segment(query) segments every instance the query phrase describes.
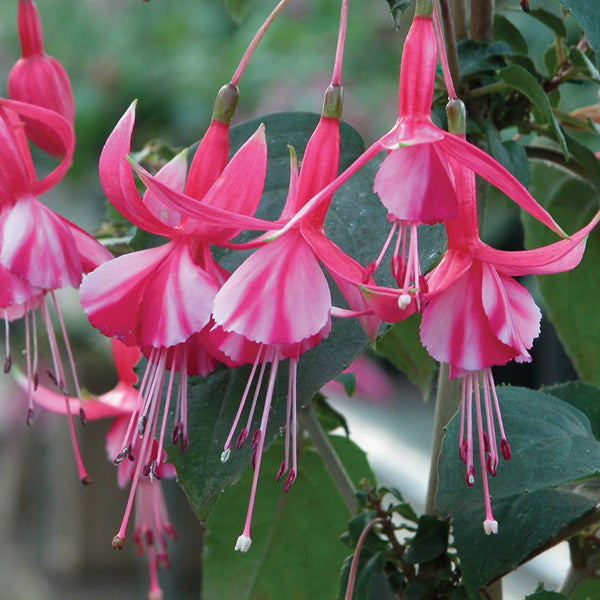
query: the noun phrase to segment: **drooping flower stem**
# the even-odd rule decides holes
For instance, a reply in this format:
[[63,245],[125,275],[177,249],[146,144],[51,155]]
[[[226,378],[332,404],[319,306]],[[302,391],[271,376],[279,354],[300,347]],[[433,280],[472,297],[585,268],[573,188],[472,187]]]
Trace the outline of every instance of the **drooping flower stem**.
[[443,362],[439,367],[437,392],[435,402],[435,412],[433,430],[433,442],[428,487],[425,506],[425,514],[435,514],[435,497],[439,483],[438,462],[442,447],[444,432],[450,420],[456,412],[461,398],[461,385],[459,379],[449,380],[449,366]]
[[449,0],[438,0],[434,6],[434,23],[438,37],[438,44],[440,51],[440,60],[449,97],[452,99],[457,97],[455,87],[460,89],[461,85],[461,80],[456,37],[451,9],[450,8]]
[[356,489],[338,456],[328,439],[318,419],[313,407],[311,405],[299,413],[298,417],[301,427],[307,431],[316,449],[333,479],[352,515],[358,514],[358,502],[355,495]]
[[266,33],[270,26],[286,5],[289,0],[280,0],[280,1],[264,22],[249,45],[236,70],[231,80],[232,85],[237,86],[252,55]]
[[331,84],[337,86],[341,85],[341,81],[342,67],[344,52],[347,27],[348,7],[349,0],[342,0],[339,30],[333,74]]

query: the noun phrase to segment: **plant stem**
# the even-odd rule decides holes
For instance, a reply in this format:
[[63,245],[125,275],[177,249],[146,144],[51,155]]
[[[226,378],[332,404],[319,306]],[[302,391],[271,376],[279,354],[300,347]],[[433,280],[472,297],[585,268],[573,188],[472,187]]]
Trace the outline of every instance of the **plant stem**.
[[358,514],[358,502],[355,494],[356,489],[338,456],[328,439],[327,436],[320,423],[312,405],[309,405],[306,409],[302,410],[299,415],[299,421],[301,425],[308,433],[316,449],[319,454],[353,516]]
[[462,40],[467,38],[468,34],[466,16],[466,0],[451,0],[451,4],[453,19],[454,29],[457,40]]
[[471,38],[477,40],[492,41],[493,35],[493,26],[494,0],[478,0],[471,3]]
[[461,80],[458,56],[457,43],[452,11],[450,5],[450,0],[439,0],[440,18],[444,36],[448,63],[452,79],[456,88],[460,94],[461,84]]
[[497,82],[492,84],[487,85],[467,91],[463,94],[465,98],[471,98],[480,97],[489,94],[503,91],[509,87],[507,85],[501,82]]
[[441,451],[444,434],[445,429],[457,409],[460,397],[460,383],[456,381],[449,381],[449,369],[447,364],[441,364],[439,369],[435,411],[433,430],[433,443],[430,467],[429,480],[425,508],[425,514],[435,514],[435,497],[439,482],[438,465],[438,461]]

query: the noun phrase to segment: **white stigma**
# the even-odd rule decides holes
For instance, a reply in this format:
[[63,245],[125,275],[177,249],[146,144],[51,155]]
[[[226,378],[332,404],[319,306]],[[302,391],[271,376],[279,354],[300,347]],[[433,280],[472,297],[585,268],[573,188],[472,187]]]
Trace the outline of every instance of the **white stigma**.
[[472,487],[475,483],[475,476],[471,474],[468,479],[469,479],[469,483]]
[[486,519],[483,523],[483,527],[486,534],[487,535],[493,534],[497,534],[498,532],[498,524],[496,520],[494,520]]
[[411,296],[408,294],[403,294],[399,296],[398,300],[398,304],[399,308],[403,310],[407,308],[410,305],[411,301]]
[[221,455],[220,459],[222,463],[226,463],[228,460],[230,456],[231,452],[232,451],[228,448],[221,453]]
[[238,538],[234,549],[241,552],[246,553],[249,549],[252,543],[251,538],[243,535],[240,535]]

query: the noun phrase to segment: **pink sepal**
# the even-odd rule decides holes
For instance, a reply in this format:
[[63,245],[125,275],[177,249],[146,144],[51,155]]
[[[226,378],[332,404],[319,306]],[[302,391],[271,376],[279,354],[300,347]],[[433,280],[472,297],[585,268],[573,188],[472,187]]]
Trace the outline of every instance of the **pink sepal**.
[[75,137],[72,125],[61,115],[51,110],[27,103],[0,98],[0,105],[11,110],[20,115],[43,125],[53,132],[64,148],[64,157],[57,167],[42,179],[31,184],[28,190],[34,195],[39,196],[53,187],[62,179],[70,167],[74,153]]
[[88,273],[92,271],[102,264],[114,258],[110,251],[104,246],[94,237],[80,227],[59,215],[58,216],[68,228],[73,237],[81,260],[83,273]]

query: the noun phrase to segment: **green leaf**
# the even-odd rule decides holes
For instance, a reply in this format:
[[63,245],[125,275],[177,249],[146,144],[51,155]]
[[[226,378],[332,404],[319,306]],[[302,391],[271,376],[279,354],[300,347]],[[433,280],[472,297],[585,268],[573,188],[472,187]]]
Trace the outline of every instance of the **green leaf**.
[[[205,561],[203,597],[212,600],[258,600],[292,598],[297,600],[334,597],[337,591],[340,568],[348,551],[338,540],[340,533],[345,530],[350,513],[318,454],[309,443],[302,448],[299,459],[299,474],[289,493],[283,492],[281,482],[277,483],[274,476],[281,460],[284,445],[278,442],[264,455],[261,479],[256,500],[252,535],[253,543],[247,554],[234,552],[233,547],[242,530],[247,507],[253,472],[248,468],[235,488],[228,488],[219,501],[208,523],[205,541]],[[374,479],[364,452],[349,440],[336,436],[328,436],[355,484],[363,477]]]
[[544,388],[542,392],[561,399],[566,402],[575,407],[585,414],[589,420],[594,434],[597,440],[600,440],[600,388],[592,384],[579,381],[572,381]]
[[254,0],[225,0],[225,5],[229,13],[232,18],[236,23],[240,23],[244,20],[248,13]]
[[551,105],[545,92],[535,77],[522,67],[514,65],[503,69],[499,73],[500,79],[508,86],[517,90],[526,96],[538,110],[542,119],[549,127],[549,133],[561,147],[568,161],[568,152],[564,136],[556,119],[553,114]]
[[525,149],[519,144],[513,141],[503,142],[498,131],[490,121],[485,121],[485,129],[489,153],[508,170],[526,187],[528,187],[530,180],[529,163]]
[[407,562],[411,564],[418,564],[432,561],[446,553],[448,544],[449,527],[450,523],[448,519],[439,519],[435,516],[431,515],[422,515],[419,519],[417,532],[414,538],[411,542],[405,556]]
[[344,388],[347,395],[351,397],[355,393],[357,384],[356,380],[356,376],[352,373],[342,373],[335,378],[336,381],[342,384]]
[[484,72],[495,71],[505,66],[505,56],[512,54],[511,46],[504,42],[486,42],[471,40],[461,40],[457,46],[461,76],[467,77]]
[[419,329],[420,318],[412,315],[410,318],[395,324],[377,341],[376,351],[387,358],[396,367],[408,377],[412,383],[419,387],[425,400],[428,396],[436,367],[436,363],[424,348],[420,340]]
[[[588,238],[585,255],[577,268],[569,272],[537,277],[548,315],[555,327],[560,338],[580,377],[586,381],[600,385],[600,320],[588,318],[597,312],[597,300],[600,295],[600,272],[597,265],[600,260],[600,232],[596,228]],[[532,165],[532,179],[531,192],[538,200],[555,218],[567,232],[571,233],[582,227],[597,212],[599,195],[588,182],[546,162],[534,161]],[[556,241],[556,236],[528,215],[522,215],[526,248],[539,247]]]
[[569,597],[561,593],[551,591],[547,591],[543,591],[534,593],[534,594],[526,596],[525,600],[568,600]]
[[343,414],[332,407],[321,393],[317,393],[312,399],[312,403],[314,407],[318,418],[321,425],[326,432],[330,432],[340,427],[344,429],[346,436],[349,436],[349,428],[346,419]]
[[542,23],[552,30],[557,35],[562,38],[567,38],[567,30],[563,19],[553,13],[541,8],[529,10],[528,14]]
[[493,22],[493,31],[494,39],[507,42],[516,54],[528,55],[528,48],[527,43],[520,31],[509,19],[504,16],[499,14],[495,14]]
[[578,47],[574,46],[569,49],[569,58],[575,68],[583,75],[597,82],[600,82],[600,74],[597,68],[584,52],[582,52]]
[[570,524],[594,508],[598,500],[576,487],[562,485],[595,474],[600,464],[600,444],[595,438],[586,415],[561,400],[546,394],[522,388],[499,387],[498,395],[506,431],[513,453],[511,461],[500,461],[497,477],[490,477],[490,491],[493,501],[494,515],[500,525],[498,535],[486,536],[481,528],[485,513],[480,477],[473,489],[465,485],[465,467],[458,457],[459,416],[453,419],[447,429],[439,464],[441,479],[436,501],[439,511],[452,516],[455,545],[459,554],[463,571],[463,583],[469,594],[473,594],[499,576],[515,568],[533,554],[537,548],[557,536]]
[[576,20],[585,33],[588,41],[596,53],[597,57],[600,50],[600,13],[596,4],[587,0],[559,0],[562,5]]
[[600,597],[600,581],[592,579],[586,579],[579,585],[575,591],[571,596],[572,600],[598,600]]
[[[374,553],[364,548],[358,559],[358,565],[353,596],[353,600],[371,600],[373,597],[373,585],[376,578],[383,573],[386,562],[384,552],[378,552]],[[343,565],[339,588],[338,597],[340,599],[345,597],[353,556],[348,556]]]
[[[590,181],[595,187],[597,193],[600,193],[600,161],[591,150],[567,134],[565,136],[569,152],[581,167]],[[567,168],[569,167],[569,163],[567,163]]]

